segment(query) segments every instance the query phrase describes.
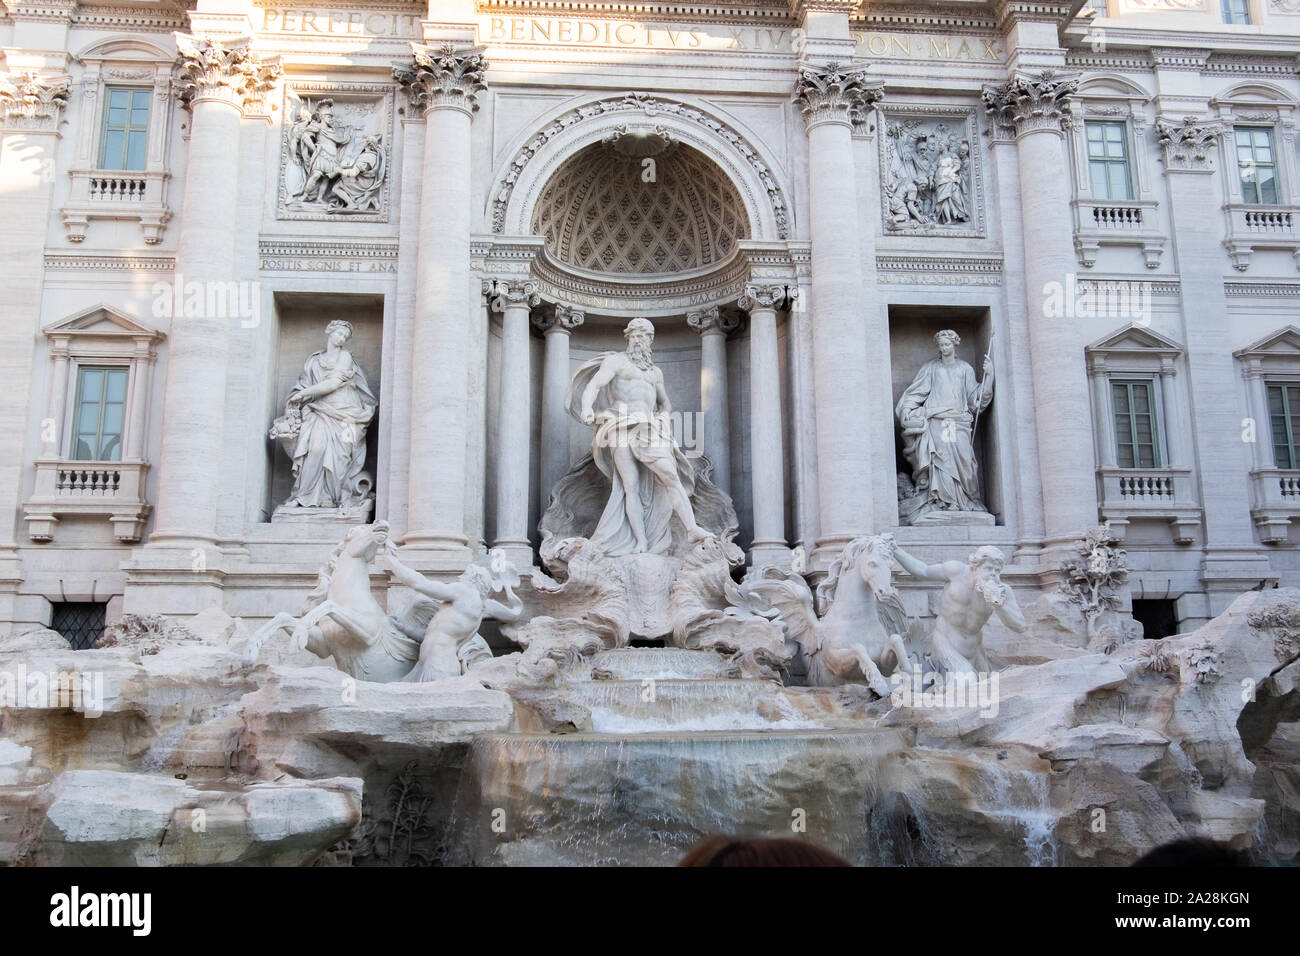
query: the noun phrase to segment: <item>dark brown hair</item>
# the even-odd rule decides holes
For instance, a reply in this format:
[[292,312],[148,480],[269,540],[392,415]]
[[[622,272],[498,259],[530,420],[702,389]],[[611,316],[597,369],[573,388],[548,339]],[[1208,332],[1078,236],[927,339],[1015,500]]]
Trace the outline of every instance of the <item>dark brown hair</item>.
[[795,867],[817,866],[850,867],[849,863],[837,855],[813,844],[789,838],[754,838],[711,836],[703,839],[679,862],[678,867],[760,867],[764,866]]

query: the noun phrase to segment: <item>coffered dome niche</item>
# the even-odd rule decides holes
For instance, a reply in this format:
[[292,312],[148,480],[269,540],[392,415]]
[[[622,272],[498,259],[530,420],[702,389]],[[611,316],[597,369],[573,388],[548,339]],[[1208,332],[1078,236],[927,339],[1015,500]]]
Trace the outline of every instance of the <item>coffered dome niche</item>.
[[543,187],[532,214],[532,234],[543,238],[547,252],[557,264],[596,274],[644,276],[697,272],[721,265],[734,255],[739,240],[750,238],[749,221],[744,204],[731,180],[714,162],[694,148],[661,134],[611,136],[580,149],[561,165]]

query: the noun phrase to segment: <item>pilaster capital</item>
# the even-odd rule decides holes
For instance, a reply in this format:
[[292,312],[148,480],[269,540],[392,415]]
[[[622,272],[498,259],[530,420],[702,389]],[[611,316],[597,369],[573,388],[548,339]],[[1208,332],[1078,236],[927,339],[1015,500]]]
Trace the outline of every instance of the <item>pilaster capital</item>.
[[176,96],[185,109],[192,109],[196,102],[209,99],[226,102],[242,112],[261,109],[267,94],[283,71],[279,57],[259,57],[252,52],[250,38],[220,39],[176,33],[178,79]]
[[740,321],[739,317],[730,312],[725,312],[718,306],[713,306],[703,309],[687,312],[687,319],[688,325],[701,335],[716,334],[726,336],[739,327]]
[[810,13],[829,14],[842,14],[848,17],[853,15],[861,4],[861,0],[788,0],[791,11],[794,16],[802,21],[803,17]]
[[825,66],[805,64],[800,67],[794,99],[801,109],[808,130],[825,123],[838,123],[851,127],[864,123],[870,110],[884,95],[883,84],[870,84],[864,69],[829,61]]
[[438,108],[459,109],[472,116],[478,108],[477,94],[487,88],[483,78],[487,66],[483,48],[470,48],[458,50],[448,41],[436,47],[411,42],[412,60],[411,65],[395,67],[392,75],[406,91],[413,107],[423,108],[426,114]]
[[553,315],[538,315],[533,317],[532,321],[534,326],[544,333],[568,334],[574,329],[582,325],[585,320],[585,312],[581,309],[560,304],[556,304]]
[[69,97],[69,77],[43,75],[32,71],[10,74],[0,74],[0,130],[43,131],[57,130]]
[[981,98],[992,125],[995,138],[1011,139],[1018,135],[1039,130],[1060,131],[1071,129],[1073,118],[1069,97],[1078,91],[1078,77],[1048,69],[1036,74],[1019,71],[1003,85],[984,87]]
[[1179,122],[1164,118],[1158,118],[1155,125],[1157,142],[1161,149],[1161,157],[1167,172],[1212,172],[1215,167],[1215,155],[1219,138],[1225,133],[1222,124],[1212,121],[1199,121],[1195,116],[1186,116]]
[[[783,285],[769,285],[751,284],[746,286],[744,292],[738,301],[739,307],[747,312],[752,312],[758,309],[774,310],[780,307],[787,297],[787,288]],[[790,298],[796,298],[798,289],[788,292]]]
[[521,279],[496,280],[491,291],[493,298],[492,307],[494,311],[505,312],[507,308],[525,307],[529,308],[539,305],[541,300],[537,285],[534,281]]

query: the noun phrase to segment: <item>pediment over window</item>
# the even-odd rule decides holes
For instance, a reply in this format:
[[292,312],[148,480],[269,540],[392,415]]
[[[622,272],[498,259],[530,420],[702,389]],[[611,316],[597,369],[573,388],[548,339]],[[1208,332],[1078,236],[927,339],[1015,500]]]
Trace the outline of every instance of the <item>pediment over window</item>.
[[1180,344],[1148,328],[1135,324],[1131,324],[1097,341],[1086,347],[1086,353],[1118,357],[1123,356],[1133,357],[1144,356],[1166,358],[1174,358],[1182,354],[1184,350]]
[[48,338],[66,339],[70,338],[89,339],[118,338],[155,343],[166,337],[162,332],[142,324],[121,312],[101,303],[45,327],[41,330]]
[[1233,352],[1234,356],[1239,359],[1286,359],[1293,360],[1300,359],[1300,329],[1293,325],[1289,325],[1244,348]]

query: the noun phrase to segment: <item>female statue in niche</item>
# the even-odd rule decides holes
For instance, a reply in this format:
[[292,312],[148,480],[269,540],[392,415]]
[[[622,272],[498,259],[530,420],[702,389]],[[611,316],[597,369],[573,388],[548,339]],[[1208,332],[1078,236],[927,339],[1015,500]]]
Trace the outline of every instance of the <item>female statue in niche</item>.
[[294,485],[284,508],[329,509],[364,517],[372,502],[373,478],[363,470],[366,456],[366,431],[378,405],[364,374],[345,346],[354,331],[350,322],[335,319],[326,327],[326,347],[308,357],[298,381],[287,398],[285,415],[274,422],[269,436],[280,441],[293,462]]

